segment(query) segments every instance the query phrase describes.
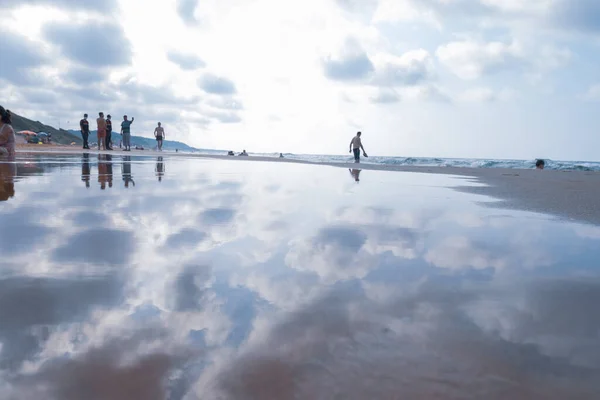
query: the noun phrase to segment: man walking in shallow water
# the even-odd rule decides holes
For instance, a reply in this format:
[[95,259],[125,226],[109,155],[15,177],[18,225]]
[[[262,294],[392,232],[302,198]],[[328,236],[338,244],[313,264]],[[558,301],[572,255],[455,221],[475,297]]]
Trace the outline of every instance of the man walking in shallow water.
[[357,132],[357,135],[351,140],[350,145],[350,153],[354,153],[355,164],[356,163],[360,163],[360,150],[362,149],[364,157],[368,157],[367,153],[366,153],[362,144],[361,137],[361,132]]

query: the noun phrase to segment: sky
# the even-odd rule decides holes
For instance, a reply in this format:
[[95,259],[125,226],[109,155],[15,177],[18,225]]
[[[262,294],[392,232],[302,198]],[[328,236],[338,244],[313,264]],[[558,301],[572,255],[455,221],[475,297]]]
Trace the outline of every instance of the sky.
[[370,155],[398,156],[580,160],[600,161],[600,139],[597,114],[600,103],[600,2],[593,0],[311,0],[299,2],[275,0],[106,0],[3,0],[0,4],[0,104],[18,114],[61,128],[77,129],[84,112],[95,118],[100,110],[119,121],[124,114],[135,117],[132,134],[150,137],[158,121],[164,125],[167,139],[183,141],[194,147],[241,151],[322,154],[347,154],[349,142],[356,131],[362,131],[365,148]]

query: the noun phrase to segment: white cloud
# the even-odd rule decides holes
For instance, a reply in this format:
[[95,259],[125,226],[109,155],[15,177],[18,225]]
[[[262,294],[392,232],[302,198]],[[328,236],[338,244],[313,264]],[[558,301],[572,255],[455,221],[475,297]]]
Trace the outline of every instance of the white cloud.
[[472,40],[463,40],[449,43],[441,46],[437,49],[436,54],[441,63],[448,67],[452,72],[462,79],[471,80],[477,79],[486,74],[503,70],[518,67],[524,62],[525,55],[524,50],[520,44],[515,42],[510,43],[496,42],[484,43]]
[[[12,57],[0,57],[1,94],[11,110],[48,124],[60,119],[61,126],[76,129],[79,114],[101,110],[117,115],[136,113],[136,134],[149,135],[157,115],[169,126],[170,137],[204,148],[238,148],[267,152],[338,153],[350,132],[359,128],[378,132],[369,141],[370,154],[396,155],[409,149],[414,156],[494,157],[523,157],[535,150],[530,143],[514,148],[499,134],[519,124],[523,104],[534,104],[526,129],[560,144],[548,157],[585,159],[598,156],[588,147],[575,146],[583,140],[600,140],[586,137],[592,129],[576,129],[577,141],[566,127],[569,114],[580,113],[578,123],[593,126],[593,117],[578,108],[573,89],[594,82],[591,38],[599,33],[597,2],[556,0],[377,0],[310,0],[290,3],[273,0],[233,0],[229,2],[186,0],[148,3],[141,14],[136,0],[114,0],[100,8],[87,1],[10,0],[2,3],[5,41],[0,42],[0,50]],[[470,117],[466,101],[501,101],[510,98],[513,103],[488,119],[490,126],[480,147],[458,147],[458,143],[472,143],[474,134],[483,135],[477,120]],[[559,92],[572,94],[571,111],[558,115],[565,123],[549,123],[541,109],[560,107],[558,93],[563,84],[572,89]],[[457,138],[455,147],[438,138],[441,132]],[[573,79],[566,81],[558,68],[564,68]],[[518,98],[501,88],[518,88]],[[104,7],[109,7],[119,18],[109,17]],[[52,108],[52,93],[62,99]],[[474,88],[454,77],[467,81],[478,80]],[[121,90],[130,81],[138,86]],[[532,101],[541,92],[544,102]],[[418,140],[410,140],[415,131],[420,132]],[[585,99],[595,98],[593,89]],[[399,137],[398,126],[405,128]]]
[[514,95],[514,91],[507,89],[502,89],[498,91],[492,89],[488,87],[477,87],[475,88],[468,89],[458,96],[459,100],[467,102],[478,102],[476,103],[484,102],[482,103],[489,102],[506,101],[511,99]]
[[594,84],[589,87],[587,91],[582,97],[587,100],[592,101],[596,101],[600,100],[600,84]]

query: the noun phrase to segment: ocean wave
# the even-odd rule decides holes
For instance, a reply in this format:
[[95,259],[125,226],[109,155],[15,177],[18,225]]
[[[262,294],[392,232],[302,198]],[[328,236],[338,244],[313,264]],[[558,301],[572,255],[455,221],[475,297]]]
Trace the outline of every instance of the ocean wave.
[[[360,160],[364,164],[373,164],[403,166],[444,167],[489,168],[530,169],[535,168],[536,159],[530,160],[509,160],[487,159],[458,159],[415,157],[381,157],[373,156]],[[550,170],[573,171],[600,171],[600,162],[574,161],[560,161],[545,159],[545,168]],[[353,163],[352,157],[342,156],[312,155],[307,155],[285,154],[286,158],[296,159],[305,161],[331,163]]]

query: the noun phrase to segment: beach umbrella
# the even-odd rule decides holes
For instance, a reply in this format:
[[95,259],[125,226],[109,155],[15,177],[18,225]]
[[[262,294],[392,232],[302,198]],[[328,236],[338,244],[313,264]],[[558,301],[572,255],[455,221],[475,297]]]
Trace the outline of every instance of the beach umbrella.
[[37,135],[36,133],[28,130],[25,130],[17,132],[17,134],[26,135],[35,135],[33,136]]
[[40,132],[36,135],[41,136],[48,136],[48,133],[44,132]]

